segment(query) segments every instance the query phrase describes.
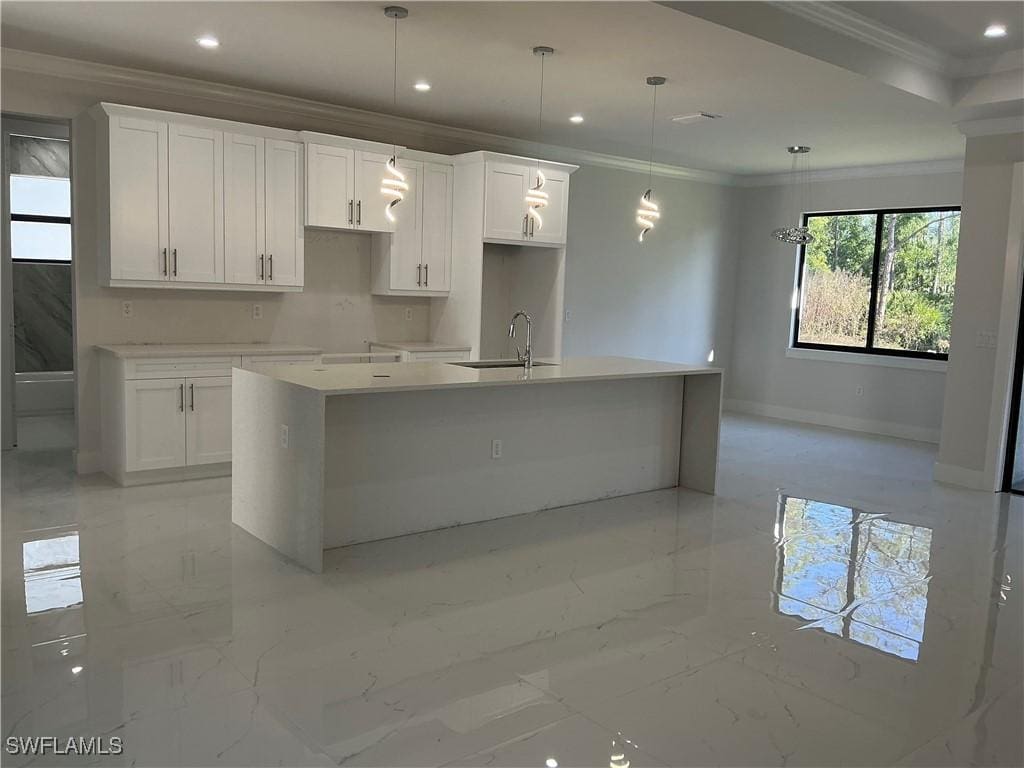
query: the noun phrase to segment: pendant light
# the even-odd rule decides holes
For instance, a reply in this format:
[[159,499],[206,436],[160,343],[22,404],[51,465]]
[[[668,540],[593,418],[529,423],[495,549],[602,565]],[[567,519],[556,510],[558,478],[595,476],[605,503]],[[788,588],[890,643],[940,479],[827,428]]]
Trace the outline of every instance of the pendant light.
[[[402,202],[409,187],[404,175],[397,167],[397,145],[393,143],[393,151],[385,166],[385,176],[382,178],[380,192],[387,200],[385,207],[385,215],[388,221],[395,223],[396,219],[393,209]],[[400,6],[389,6],[384,9],[385,16],[394,20],[394,55],[393,78],[393,107],[397,112],[397,74],[398,52],[398,20],[408,17],[408,10]]]
[[[547,206],[549,197],[547,192],[543,191],[546,181],[538,160],[536,172],[536,183],[528,189],[525,198],[528,216],[532,219],[531,231],[543,229],[543,220],[538,210]],[[544,66],[546,57],[554,53],[554,49],[548,46],[537,46],[532,49],[534,55],[539,56],[541,60],[538,117],[537,140],[538,144],[542,143],[544,80]]]
[[657,87],[666,83],[666,78],[661,76],[651,76],[646,79],[647,85],[652,86],[652,105],[650,151],[649,156],[649,181],[647,189],[640,198],[640,206],[636,212],[636,221],[640,228],[638,242],[643,243],[646,234],[654,228],[655,224],[660,217],[659,207],[652,197],[653,163],[657,94]]
[[[798,210],[794,214],[798,219],[806,212],[810,200],[809,183],[809,158],[810,146],[795,145],[786,148],[792,158],[791,176],[797,189],[795,196]],[[778,240],[790,244],[805,245],[814,242],[815,238],[806,226],[801,225],[778,228],[773,231],[772,236]],[[800,166],[803,165],[802,172]]]

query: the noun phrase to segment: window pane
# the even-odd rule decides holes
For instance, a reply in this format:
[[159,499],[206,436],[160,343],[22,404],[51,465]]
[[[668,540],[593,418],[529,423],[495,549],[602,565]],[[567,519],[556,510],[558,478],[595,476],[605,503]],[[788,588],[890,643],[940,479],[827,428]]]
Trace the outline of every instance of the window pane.
[[948,353],[953,302],[960,214],[955,212],[922,212],[886,214],[883,223],[876,318],[875,347],[937,353]]
[[17,175],[10,175],[11,213],[70,217],[70,180],[65,178]]
[[834,216],[812,216],[808,218],[808,226],[816,241],[806,246],[799,323],[799,342],[858,347],[866,347],[876,220],[872,213]]
[[13,260],[40,261],[71,261],[71,225],[65,224],[13,221],[11,225],[11,255]]

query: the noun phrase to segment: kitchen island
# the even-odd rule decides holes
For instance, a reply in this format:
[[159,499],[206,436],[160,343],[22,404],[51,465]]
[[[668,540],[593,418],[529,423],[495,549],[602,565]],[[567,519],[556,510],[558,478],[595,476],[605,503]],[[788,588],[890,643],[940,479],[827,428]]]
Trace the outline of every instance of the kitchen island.
[[722,377],[720,369],[617,357],[589,357],[537,363],[532,367],[470,367],[481,363],[402,363],[266,366],[257,371],[234,369],[232,391],[232,516],[233,522],[290,558],[316,572],[322,571],[324,549],[678,485],[713,494],[716,486]]

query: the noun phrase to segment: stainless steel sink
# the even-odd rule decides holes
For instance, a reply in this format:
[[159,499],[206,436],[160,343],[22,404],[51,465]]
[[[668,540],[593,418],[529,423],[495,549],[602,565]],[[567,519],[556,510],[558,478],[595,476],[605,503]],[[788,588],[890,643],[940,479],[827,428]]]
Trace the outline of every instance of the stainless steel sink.
[[[486,360],[482,361],[462,362],[451,363],[463,367],[477,369],[510,368],[525,368],[525,362],[518,360]],[[532,366],[536,367],[557,365],[554,363],[534,361]]]

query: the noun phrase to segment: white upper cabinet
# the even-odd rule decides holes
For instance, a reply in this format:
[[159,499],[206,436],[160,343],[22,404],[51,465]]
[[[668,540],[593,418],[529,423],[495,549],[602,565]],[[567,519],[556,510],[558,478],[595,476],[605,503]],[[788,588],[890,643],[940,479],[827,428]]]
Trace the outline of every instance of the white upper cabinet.
[[[393,209],[395,233],[375,235],[372,244],[372,293],[387,295],[443,295],[450,291],[451,279],[453,180],[453,167],[448,164],[400,158],[396,164],[410,186],[403,201]],[[418,156],[432,157],[420,152]]]
[[169,140],[169,246],[171,250],[170,277],[175,281],[215,283],[224,281],[223,176],[223,132],[199,127],[171,123],[168,128]]
[[[569,172],[543,164],[538,165],[529,161],[515,162],[499,162],[488,160],[485,165],[484,240],[489,241],[556,246],[565,244],[568,207]],[[537,209],[540,220],[528,215],[527,192],[537,184],[538,167],[545,177],[543,190],[548,196],[548,205]]]
[[307,166],[306,170],[307,188],[306,226],[342,229],[355,228],[354,195],[354,149],[313,143],[307,143],[306,148]]
[[265,168],[265,140],[261,137],[230,133],[224,136],[224,181],[225,195],[224,218],[225,246],[225,282],[257,285],[265,282],[266,223]]
[[303,145],[297,142],[267,139],[265,145],[266,207],[265,211],[266,231],[265,241],[267,257],[265,279],[267,285],[284,286],[302,286],[304,282],[304,232],[302,220],[303,206]]
[[381,193],[382,182],[387,175],[386,165],[393,147],[317,134],[303,134],[306,139],[306,177],[307,181],[306,226],[374,232],[393,232],[394,226],[385,213],[387,203],[390,199]]
[[167,188],[168,123],[114,115],[110,120],[106,154],[100,137],[100,157],[109,156],[109,176],[99,175],[97,192],[100,201],[109,201],[109,254],[110,278],[117,280],[168,280],[168,227]]
[[454,174],[452,165],[425,163],[422,176],[422,260],[424,267],[424,286],[430,291],[449,291],[451,287],[452,234],[453,220],[453,190]]
[[507,240],[524,240],[527,232],[527,220],[525,198],[527,187],[528,172],[525,166],[516,164],[487,162],[485,174],[485,210],[484,239]]
[[90,110],[97,129],[98,264],[100,285],[173,288],[288,291],[301,289],[303,281],[303,197],[305,168],[302,142],[285,140],[299,135],[295,132],[130,107],[101,104]]

